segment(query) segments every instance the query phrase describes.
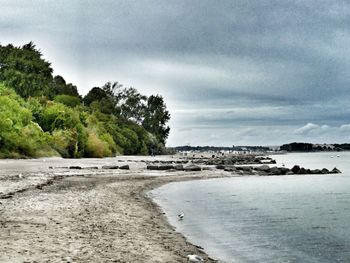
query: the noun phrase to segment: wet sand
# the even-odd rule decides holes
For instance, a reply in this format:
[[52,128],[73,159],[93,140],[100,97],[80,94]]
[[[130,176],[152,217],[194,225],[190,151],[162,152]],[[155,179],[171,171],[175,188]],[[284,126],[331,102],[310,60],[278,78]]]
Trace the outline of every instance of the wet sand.
[[[69,160],[48,161],[43,164],[36,160],[32,161],[12,161],[6,167],[6,161],[0,161],[2,169],[0,174],[1,184],[9,187],[2,188],[2,199],[0,199],[0,262],[186,262],[186,255],[195,253],[204,257],[208,263],[216,261],[207,257],[202,249],[191,244],[170,226],[160,208],[151,201],[146,194],[149,190],[169,182],[228,176],[233,176],[226,172],[217,170],[196,172],[171,171],[147,171],[143,163],[133,162],[141,159],[136,158],[130,162],[132,169],[124,171],[120,170],[114,171],[87,169],[72,172],[64,168],[49,169],[49,165],[63,165],[72,164]],[[85,159],[72,161],[87,166],[109,164],[116,159],[104,160],[91,160]],[[10,189],[12,194],[6,197],[6,189]],[[33,181],[39,173],[41,180]],[[20,173],[29,168],[30,173]],[[25,179],[32,180],[21,184]]]

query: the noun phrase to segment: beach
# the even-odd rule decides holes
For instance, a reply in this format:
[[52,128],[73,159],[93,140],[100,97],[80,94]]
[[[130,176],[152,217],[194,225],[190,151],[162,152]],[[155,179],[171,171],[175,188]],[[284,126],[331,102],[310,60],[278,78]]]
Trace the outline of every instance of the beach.
[[0,160],[0,222],[2,230],[0,234],[0,262],[186,262],[186,255],[195,254],[202,256],[206,262],[217,262],[217,260],[210,258],[201,247],[191,243],[168,222],[169,214],[165,214],[160,206],[154,203],[149,194],[151,190],[172,182],[240,176],[244,175],[267,176],[313,173],[333,173],[333,170],[321,169],[312,170],[297,166],[291,169],[284,167],[276,167],[274,160],[266,156],[250,155],[233,155],[225,157],[200,157],[160,156],[156,157],[134,156],[122,156],[114,158],[90,159],[73,159],[49,158],[22,160]]
[[[0,202],[0,222],[2,230],[0,236],[0,262],[186,262],[186,254],[197,254],[203,256],[207,262],[216,262],[204,253],[201,248],[191,244],[169,224],[160,208],[151,201],[147,194],[149,190],[167,183],[177,181],[229,176],[229,173],[222,171],[185,172],[181,171],[147,171],[139,156],[135,159],[123,162],[131,164],[130,170],[102,170],[87,165],[116,162],[114,159],[106,160],[44,160],[2,160],[2,186],[7,186],[9,193],[3,187]],[[73,163],[82,165],[82,169],[73,170],[63,166]]]

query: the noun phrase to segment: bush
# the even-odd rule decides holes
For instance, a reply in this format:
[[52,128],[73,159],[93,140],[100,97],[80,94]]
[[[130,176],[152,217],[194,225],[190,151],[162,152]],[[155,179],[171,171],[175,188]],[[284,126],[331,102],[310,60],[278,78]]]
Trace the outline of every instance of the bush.
[[61,103],[69,107],[73,108],[81,104],[80,98],[73,96],[63,94],[61,95],[57,95],[54,99],[55,102]]
[[42,127],[44,131],[49,131],[51,132],[57,129],[68,130],[76,127],[80,123],[79,112],[74,111],[73,109],[66,106],[60,103],[56,103],[48,103],[46,107],[43,111],[41,117],[39,121],[40,126]]
[[88,137],[86,145],[86,153],[87,157],[93,157],[100,158],[105,157],[112,156],[112,152],[109,147],[107,142],[102,140],[98,137],[96,133],[92,132],[91,131],[88,135]]

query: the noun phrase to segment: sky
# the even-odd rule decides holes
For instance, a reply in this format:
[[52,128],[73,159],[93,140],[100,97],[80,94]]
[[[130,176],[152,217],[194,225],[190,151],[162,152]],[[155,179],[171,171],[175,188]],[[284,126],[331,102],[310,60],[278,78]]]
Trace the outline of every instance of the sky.
[[0,0],[0,45],[11,43],[21,45],[33,41],[51,63],[55,74],[62,75],[67,81],[77,85],[79,92],[84,95],[94,86],[101,86],[108,81],[117,81],[128,87],[132,86],[145,95],[160,94],[164,97],[171,116],[168,146],[187,145],[212,145],[221,146],[244,145],[278,145],[295,141],[301,142],[332,143],[350,142],[350,2],[337,0],[210,0],[126,0],[91,1],[87,0]]

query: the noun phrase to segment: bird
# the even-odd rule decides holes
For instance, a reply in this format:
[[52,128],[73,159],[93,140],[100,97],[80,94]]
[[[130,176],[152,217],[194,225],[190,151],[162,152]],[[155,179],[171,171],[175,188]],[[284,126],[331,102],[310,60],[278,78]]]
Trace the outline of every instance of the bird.
[[178,213],[178,218],[179,220],[183,220],[184,216],[184,214],[182,211],[179,215]]
[[23,176],[21,172],[19,175],[18,173],[18,178],[21,179],[23,178]]
[[201,257],[197,255],[193,254],[191,255],[187,255],[186,259],[188,260],[186,261],[193,262],[204,262],[204,259]]

